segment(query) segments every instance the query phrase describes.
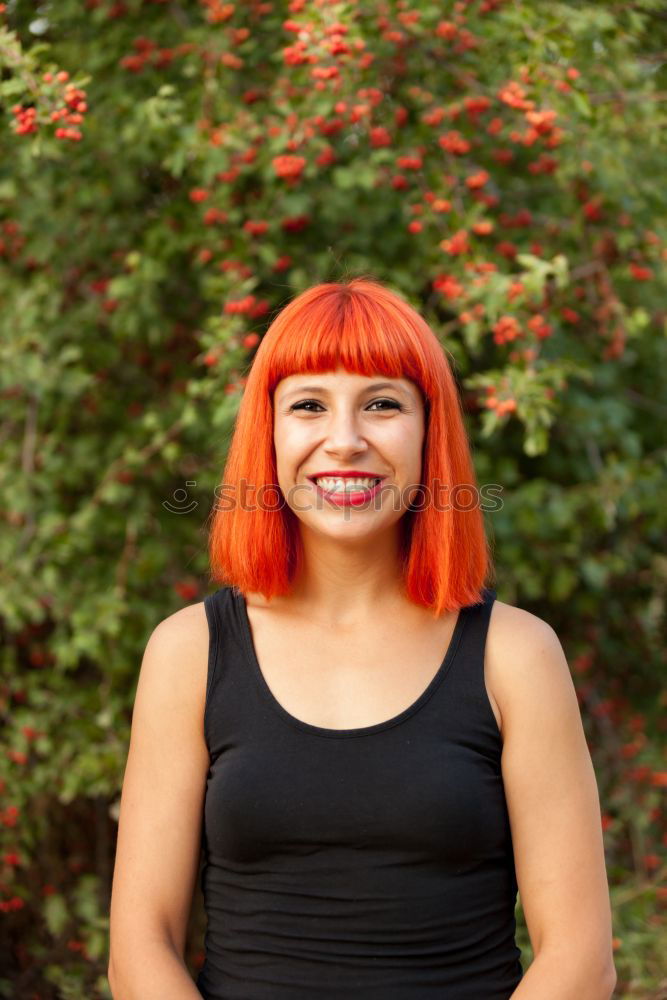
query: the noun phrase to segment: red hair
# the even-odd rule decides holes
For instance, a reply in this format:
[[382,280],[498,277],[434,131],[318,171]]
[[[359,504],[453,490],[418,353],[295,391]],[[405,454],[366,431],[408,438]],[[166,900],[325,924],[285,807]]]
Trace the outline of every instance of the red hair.
[[[406,595],[412,602],[432,609],[436,616],[478,602],[492,565],[482,514],[477,501],[479,494],[457,388],[444,348],[421,315],[397,294],[373,278],[357,277],[338,283],[320,283],[305,290],[278,312],[260,343],[245,384],[220,488],[232,492],[233,503],[215,503],[209,533],[211,580],[266,597],[288,594],[302,558],[300,524],[278,487],[273,431],[273,393],[279,381],[292,374],[333,372],[338,367],[359,375],[411,379],[421,390],[425,404],[425,429],[422,459],[422,486],[427,487],[435,480],[451,489],[457,484],[466,484],[472,493],[471,509],[437,509],[429,502],[419,510],[408,508],[399,521],[403,582]],[[251,488],[246,505],[234,502],[241,494],[241,481]],[[252,489],[265,486],[260,504]]]

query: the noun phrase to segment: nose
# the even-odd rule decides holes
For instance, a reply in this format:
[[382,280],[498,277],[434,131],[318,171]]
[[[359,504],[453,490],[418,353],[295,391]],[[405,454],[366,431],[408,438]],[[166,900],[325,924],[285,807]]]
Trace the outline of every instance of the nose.
[[329,455],[347,456],[360,454],[367,450],[367,443],[359,431],[358,418],[354,410],[342,408],[336,412],[332,412],[327,426],[326,441],[324,448],[325,452]]

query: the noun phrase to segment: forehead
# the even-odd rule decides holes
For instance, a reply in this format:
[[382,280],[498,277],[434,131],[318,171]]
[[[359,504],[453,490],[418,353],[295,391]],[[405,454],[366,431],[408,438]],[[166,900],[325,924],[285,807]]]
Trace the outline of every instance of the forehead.
[[368,376],[337,370],[336,372],[318,373],[301,373],[288,376],[280,381],[276,387],[276,394],[281,396],[297,391],[349,392],[354,393],[369,390],[391,389],[404,393],[413,394],[418,391],[413,382],[406,378],[394,378],[380,374],[373,376]]

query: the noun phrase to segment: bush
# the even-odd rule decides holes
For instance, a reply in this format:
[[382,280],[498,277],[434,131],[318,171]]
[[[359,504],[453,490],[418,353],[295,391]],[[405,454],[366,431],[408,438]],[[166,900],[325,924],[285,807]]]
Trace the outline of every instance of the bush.
[[[617,996],[655,998],[664,990],[666,833],[658,806],[667,778],[661,753],[666,716],[658,678],[663,659],[666,588],[665,441],[665,111],[667,24],[660,0],[621,4],[472,0],[459,2],[307,3],[137,0],[13,0],[0,5],[0,246],[2,445],[1,627],[4,641],[0,698],[5,750],[0,763],[0,915],[4,923],[1,996],[106,998],[108,911],[117,812],[141,650],[156,622],[209,589],[205,525],[252,354],[275,313],[305,286],[368,272],[404,294],[424,315],[454,358],[480,481],[503,484],[503,507],[488,520],[499,572],[498,597],[537,613],[555,627],[568,653],[600,788],[614,918]],[[194,914],[187,961],[194,972],[201,959],[201,905]],[[526,966],[532,952],[519,905],[519,936]]]

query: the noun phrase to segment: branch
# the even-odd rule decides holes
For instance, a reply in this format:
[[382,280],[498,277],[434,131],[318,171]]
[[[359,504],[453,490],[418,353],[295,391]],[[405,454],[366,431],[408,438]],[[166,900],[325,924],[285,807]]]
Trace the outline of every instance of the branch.
[[633,389],[629,387],[625,389],[625,395],[631,399],[639,406],[662,415],[667,415],[667,406],[655,400],[649,399],[644,396]]
[[646,91],[636,92],[621,91],[615,92],[592,94],[588,93],[586,95],[591,103],[596,104],[612,101],[638,101],[653,100],[658,101],[667,100],[667,91],[660,91],[650,92]]
[[[21,463],[22,471],[26,481],[26,490],[30,489],[29,482],[35,467],[35,452],[37,433],[38,397],[33,393],[29,399],[26,415],[21,457]],[[21,537],[21,544],[25,545],[35,531],[35,523],[34,512],[29,506],[22,530]]]
[[645,879],[639,883],[613,894],[613,903],[614,907],[624,904],[642,896],[648,892],[663,884],[667,874],[667,865],[663,865],[661,869],[657,871],[651,879]]
[[[179,434],[183,427],[183,418],[179,417],[176,421],[152,442],[139,451],[137,458],[145,462],[157,452],[170,440]],[[101,502],[101,495],[105,487],[118,471],[126,466],[126,461],[122,456],[112,461],[87,503],[94,506]]]

